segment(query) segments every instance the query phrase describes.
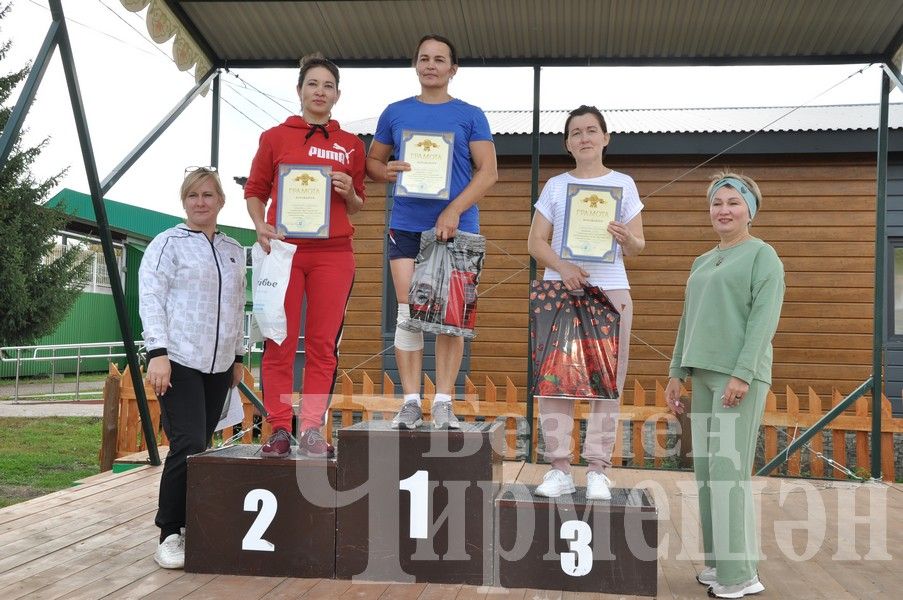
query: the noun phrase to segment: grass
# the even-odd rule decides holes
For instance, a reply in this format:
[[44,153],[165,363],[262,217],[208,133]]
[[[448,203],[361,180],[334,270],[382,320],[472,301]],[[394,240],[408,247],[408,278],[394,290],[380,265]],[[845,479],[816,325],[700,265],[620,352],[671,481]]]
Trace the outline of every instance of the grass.
[[101,437],[101,418],[64,417],[47,418],[0,418],[0,508],[72,486],[75,481],[99,472],[99,448]]

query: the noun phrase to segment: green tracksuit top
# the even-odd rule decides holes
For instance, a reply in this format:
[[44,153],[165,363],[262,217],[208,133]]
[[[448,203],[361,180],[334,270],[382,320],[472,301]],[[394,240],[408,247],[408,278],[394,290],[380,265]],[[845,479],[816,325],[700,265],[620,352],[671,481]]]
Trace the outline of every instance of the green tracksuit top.
[[771,342],[777,328],[785,289],[783,264],[772,247],[760,239],[752,238],[725,250],[715,248],[698,257],[692,265],[686,288],[684,305],[669,371],[670,377],[685,379],[697,368],[729,374],[750,384],[754,379],[770,384],[773,354]]

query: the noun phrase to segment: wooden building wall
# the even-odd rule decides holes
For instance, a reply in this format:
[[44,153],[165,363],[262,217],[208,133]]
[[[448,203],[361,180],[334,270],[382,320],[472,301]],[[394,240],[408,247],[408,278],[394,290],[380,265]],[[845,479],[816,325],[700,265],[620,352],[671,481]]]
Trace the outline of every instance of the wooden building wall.
[[[724,165],[757,179],[765,200],[752,232],[772,244],[785,263],[787,290],[782,317],[775,340],[774,391],[782,396],[786,384],[801,392],[808,386],[827,394],[833,386],[846,393],[870,375],[875,221],[874,155],[778,157],[734,157],[683,175],[700,161],[696,158],[613,158],[608,165],[633,176],[646,205],[643,214],[647,247],[641,256],[628,259],[627,267],[636,309],[627,387],[636,378],[646,386],[665,381],[688,272],[693,258],[718,242],[711,228],[704,196],[710,174]],[[477,337],[472,346],[470,378],[480,386],[488,374],[498,384],[508,377],[522,390],[526,387],[527,345],[527,294],[529,275],[526,242],[530,219],[530,167],[528,158],[500,157],[498,182],[480,205],[482,230],[487,239],[487,255],[480,287]],[[347,317],[340,366],[358,383],[362,369],[378,382],[381,364],[380,322],[384,223],[384,185],[368,184],[368,205],[355,217],[358,270]],[[540,182],[572,166],[565,157],[550,157],[542,162]]]

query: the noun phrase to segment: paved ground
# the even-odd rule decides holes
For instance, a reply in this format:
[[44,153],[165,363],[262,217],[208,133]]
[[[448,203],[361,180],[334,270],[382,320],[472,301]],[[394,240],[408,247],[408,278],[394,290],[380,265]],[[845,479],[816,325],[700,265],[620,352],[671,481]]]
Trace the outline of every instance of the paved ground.
[[20,381],[18,392],[21,399],[16,400],[16,387],[14,381],[4,380],[0,384],[0,417],[102,416],[103,410],[101,392],[105,381],[82,381],[79,385],[80,393],[90,392],[78,401],[66,401],[47,398],[35,399],[28,396],[55,393],[66,393],[74,396],[76,387],[74,382],[57,383],[53,386],[48,382]]
[[[76,388],[75,381],[57,382],[53,385],[47,380],[34,381],[30,379],[23,379],[19,381],[18,394],[24,400],[28,397],[54,393],[59,394],[63,393],[74,395]],[[85,399],[99,398],[104,386],[104,381],[82,381],[78,385],[79,393],[90,392]],[[16,387],[14,379],[2,379],[0,383],[0,400],[16,400]]]
[[103,406],[102,401],[58,402],[31,402],[21,401],[17,403],[10,401],[0,401],[0,417],[29,417],[33,418],[42,417],[67,416],[92,417],[101,417],[103,413]]

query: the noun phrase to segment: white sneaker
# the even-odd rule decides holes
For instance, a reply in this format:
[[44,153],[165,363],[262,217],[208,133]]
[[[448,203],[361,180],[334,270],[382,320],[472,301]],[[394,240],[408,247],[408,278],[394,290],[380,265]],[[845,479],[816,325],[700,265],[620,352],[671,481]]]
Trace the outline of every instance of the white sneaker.
[[590,470],[587,474],[586,498],[592,500],[610,500],[612,496],[610,489],[612,482],[607,476],[601,473]]
[[184,568],[185,553],[184,546],[184,537],[179,534],[171,534],[162,542],[158,546],[154,556],[156,563],[161,567],[167,569],[180,569]]
[[574,484],[573,477],[569,474],[557,469],[550,469],[545,475],[541,484],[535,490],[535,495],[553,498],[566,494],[574,493],[576,489]]
[[716,583],[709,588],[708,593],[709,597],[735,599],[742,598],[747,595],[757,594],[765,590],[764,585],[759,581],[757,575],[749,581],[733,585],[723,585]]
[[716,572],[716,567],[707,567],[697,575],[696,578],[699,583],[707,586],[711,586],[717,583]]

